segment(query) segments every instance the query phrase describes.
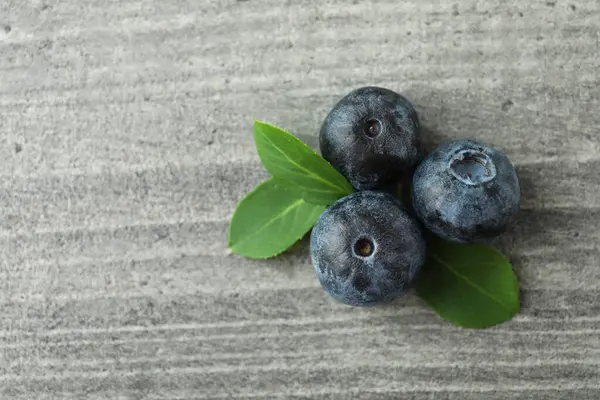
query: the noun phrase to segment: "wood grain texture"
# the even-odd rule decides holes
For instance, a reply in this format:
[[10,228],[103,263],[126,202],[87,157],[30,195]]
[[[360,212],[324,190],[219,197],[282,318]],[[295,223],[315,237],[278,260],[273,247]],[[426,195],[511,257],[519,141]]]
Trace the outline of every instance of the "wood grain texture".
[[[600,399],[600,199],[600,112],[600,4],[597,0],[547,1],[495,1],[207,0],[0,0],[0,399],[50,399],[435,399]],[[517,166],[523,189],[523,209],[516,227],[495,242],[514,263],[523,290],[522,311],[513,321],[485,331],[461,330],[439,320],[414,294],[381,308],[353,309],[328,300],[312,273],[306,242],[276,260],[251,261],[227,253],[227,223],[238,200],[267,175],[259,163],[251,133],[254,118],[281,125],[315,148],[318,128],[333,103],[351,89],[367,84],[382,85],[405,94],[418,108],[429,146],[453,138],[475,137],[506,152]]]

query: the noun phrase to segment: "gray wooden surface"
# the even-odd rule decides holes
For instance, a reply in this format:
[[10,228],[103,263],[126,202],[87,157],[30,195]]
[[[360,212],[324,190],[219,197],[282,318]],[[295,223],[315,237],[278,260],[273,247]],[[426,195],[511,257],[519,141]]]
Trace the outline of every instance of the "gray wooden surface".
[[[600,399],[600,196],[600,1],[507,1],[173,0],[0,0],[0,398],[5,399],[354,399]],[[522,285],[522,311],[513,321],[486,331],[459,330],[440,320],[414,294],[386,307],[359,310],[331,302],[320,288],[311,269],[306,243],[274,261],[252,261],[228,254],[226,240],[229,219],[237,201],[265,176],[255,151],[251,131],[254,118],[281,125],[314,146],[319,125],[334,102],[351,89],[370,83],[402,92],[417,105],[430,144],[458,137],[475,137],[505,151],[518,167],[524,195],[519,223],[496,243],[511,258]]]

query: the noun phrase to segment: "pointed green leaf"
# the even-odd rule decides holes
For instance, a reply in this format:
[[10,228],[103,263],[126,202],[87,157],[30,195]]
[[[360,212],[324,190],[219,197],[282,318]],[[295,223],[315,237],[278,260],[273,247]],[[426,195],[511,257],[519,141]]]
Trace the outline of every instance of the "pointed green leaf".
[[456,325],[468,328],[486,328],[510,320],[519,310],[519,292],[517,279],[507,259],[499,252],[491,246],[479,244],[465,245],[454,244],[435,239],[429,246],[428,257],[416,285],[419,296],[443,318]]
[[229,246],[233,252],[251,258],[268,258],[283,252],[294,244],[309,231],[326,207],[321,205],[310,204],[298,197],[296,193],[288,190],[272,178],[259,185],[242,199],[235,210],[231,221],[229,233]]
[[275,126],[257,120],[254,125],[254,135],[258,153],[264,166],[281,184],[295,191],[306,201],[315,204],[330,205],[338,199],[353,192],[353,188],[343,175],[342,175],[325,160],[299,139],[287,132]]

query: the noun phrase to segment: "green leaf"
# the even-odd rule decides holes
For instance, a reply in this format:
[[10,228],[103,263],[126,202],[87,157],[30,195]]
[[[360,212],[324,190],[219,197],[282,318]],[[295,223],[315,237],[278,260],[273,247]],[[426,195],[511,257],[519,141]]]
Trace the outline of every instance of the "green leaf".
[[259,185],[242,199],[235,210],[230,225],[228,245],[234,253],[252,258],[268,258],[283,252],[299,240],[309,231],[326,207],[308,203],[284,187],[272,178]]
[[325,160],[300,140],[291,134],[275,126],[255,120],[254,129],[254,135],[258,153],[264,166],[281,184],[296,192],[306,201],[314,204],[329,205],[338,199],[354,192],[353,188],[343,175],[342,175]]
[[456,325],[468,328],[486,328],[510,320],[519,310],[519,292],[517,279],[507,259],[499,252],[491,246],[479,244],[463,245],[448,243],[437,239],[429,245],[428,257],[416,285],[419,296],[443,318]]

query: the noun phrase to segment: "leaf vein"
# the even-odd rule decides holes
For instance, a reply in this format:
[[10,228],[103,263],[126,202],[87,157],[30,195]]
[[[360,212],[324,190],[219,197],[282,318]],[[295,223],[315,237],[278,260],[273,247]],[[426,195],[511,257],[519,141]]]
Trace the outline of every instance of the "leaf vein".
[[343,193],[347,193],[347,190],[329,181],[324,179],[318,175],[312,172],[299,164],[291,158],[279,147],[266,135],[261,133],[264,138],[269,141],[272,146],[292,164],[301,170],[305,171],[308,175],[313,177],[314,179],[323,183],[326,185],[331,187]]
[[[315,192],[328,193],[332,194],[334,193],[338,193],[338,191],[333,191],[329,188],[320,189],[295,181],[294,184],[296,186],[301,186],[305,188]],[[287,173],[294,174],[302,177],[307,178],[306,174],[292,169],[288,169],[282,166],[279,166],[271,169],[279,168]],[[280,178],[276,178],[282,186],[294,186]]]
[[459,273],[449,264],[445,262],[438,257],[434,255],[431,256],[441,265],[445,267],[458,277],[464,280],[468,284],[484,295],[488,297],[503,308],[512,313],[512,309],[499,300],[494,296],[487,292],[481,287],[475,283],[465,276]]
[[236,244],[230,247],[236,247],[243,243],[265,229],[277,220],[288,214],[288,213],[292,211],[303,203],[304,203],[304,199],[299,199],[294,202],[287,207],[281,212],[276,215],[276,216],[272,218],[259,228],[255,230],[249,235],[245,238],[241,240]]

